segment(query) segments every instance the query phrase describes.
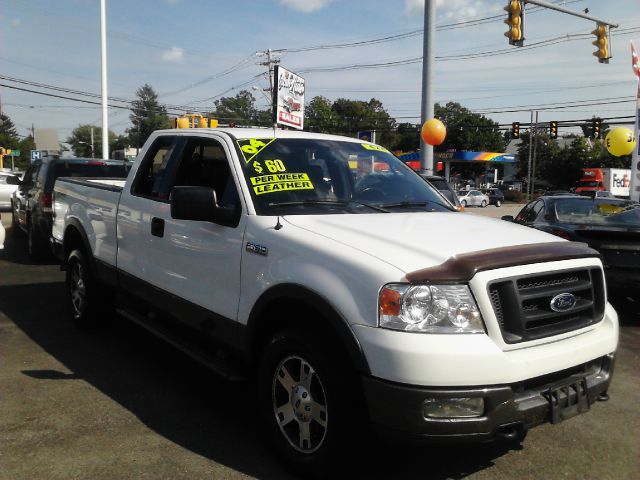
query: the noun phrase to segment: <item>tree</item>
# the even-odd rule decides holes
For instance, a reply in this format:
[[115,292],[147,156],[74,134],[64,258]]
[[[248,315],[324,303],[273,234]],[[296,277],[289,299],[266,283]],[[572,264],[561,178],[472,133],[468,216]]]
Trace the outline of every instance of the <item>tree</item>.
[[[481,114],[474,113],[457,102],[449,102],[445,105],[435,104],[434,109],[434,116],[439,119],[445,124],[447,131],[446,137],[443,143],[435,148],[436,153],[450,150],[463,151],[478,151],[503,152],[506,145],[504,137],[499,130],[499,124]],[[474,178],[486,172],[487,165],[483,162],[469,162],[468,164],[458,163],[452,165],[451,174],[458,174],[463,178]]]
[[214,101],[215,108],[212,115],[222,123],[234,123],[242,125],[261,125],[266,126],[271,124],[271,114],[269,110],[265,110],[261,111],[256,108],[254,96],[248,90],[242,90],[234,97],[224,97]]
[[313,132],[336,133],[336,122],[334,121],[332,109],[332,102],[324,96],[315,96],[305,107],[305,129]]
[[[65,142],[70,144],[74,155],[78,157],[88,157],[102,158],[102,128],[93,125],[85,124],[75,128]],[[113,151],[117,137],[114,132],[109,131],[109,152]],[[92,153],[91,132],[93,128],[93,151]]]
[[392,151],[413,152],[419,150],[420,144],[420,127],[421,126],[409,123],[401,123],[397,126],[395,138],[389,147]]
[[[547,132],[538,131],[538,134],[534,136],[535,158],[535,165],[532,158],[531,170],[535,169],[534,184],[557,188],[567,188],[560,185],[560,183],[564,183],[564,178],[556,177],[554,172],[554,168],[558,168],[561,157],[561,150],[556,139],[550,139]],[[529,171],[529,146],[532,134],[528,131],[524,132],[521,131],[520,136],[521,141],[518,147],[518,155],[519,163],[517,176],[520,178],[528,179]]]
[[505,140],[499,129],[499,124],[484,116],[473,112],[456,102],[449,102],[445,105],[435,104],[434,110],[436,118],[440,119],[446,126],[447,134],[444,142],[436,150],[441,151],[454,150],[503,152],[505,148]]
[[130,145],[140,147],[144,144],[153,131],[170,127],[170,122],[165,107],[159,103],[157,94],[150,85],[145,84],[136,91],[136,95],[137,99],[132,102],[132,113],[129,117],[132,123],[132,127],[127,130]]
[[340,98],[332,102],[323,96],[316,96],[305,106],[305,122],[307,130],[355,137],[358,131],[376,130],[377,134],[376,142],[389,147],[394,135],[395,120],[388,114],[379,100],[373,98],[368,101],[353,100]]
[[[0,145],[6,149],[20,150],[21,154],[20,157],[14,158],[14,164],[16,168],[22,169],[26,169],[30,162],[30,151],[36,148],[32,136],[21,138],[19,134],[18,134],[14,124],[10,118],[5,114],[0,114]],[[6,166],[11,166],[10,157],[5,157]]]

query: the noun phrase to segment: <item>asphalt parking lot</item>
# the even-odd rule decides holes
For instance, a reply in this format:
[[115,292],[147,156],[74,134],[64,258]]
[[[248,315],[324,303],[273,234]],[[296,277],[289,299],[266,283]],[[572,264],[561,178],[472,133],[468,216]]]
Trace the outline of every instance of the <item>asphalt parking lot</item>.
[[[251,383],[227,383],[186,357],[118,317],[107,327],[94,331],[79,331],[68,322],[63,301],[63,275],[53,261],[35,265],[26,256],[25,239],[7,230],[6,250],[0,252],[0,465],[0,479],[230,479],[251,478],[274,479],[292,478],[275,460],[258,430]],[[365,446],[353,459],[352,478],[409,479],[640,479],[640,304],[628,299],[615,299],[621,318],[621,337],[609,402],[593,404],[590,412],[557,425],[544,425],[531,431],[520,450],[496,443],[450,447],[390,447],[365,436],[353,440]],[[468,208],[465,215],[512,215],[520,209],[509,204],[502,207]],[[4,212],[1,220],[8,227],[10,217]],[[344,478],[346,472],[338,471],[334,478]]]

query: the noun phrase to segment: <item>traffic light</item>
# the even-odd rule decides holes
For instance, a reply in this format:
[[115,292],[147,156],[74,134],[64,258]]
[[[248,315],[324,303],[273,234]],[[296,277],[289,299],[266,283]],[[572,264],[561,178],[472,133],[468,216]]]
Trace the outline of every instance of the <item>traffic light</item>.
[[550,121],[549,127],[550,131],[550,138],[552,139],[556,139],[558,136],[558,122],[556,121]]
[[608,36],[608,27],[604,24],[598,23],[596,28],[590,33],[596,35],[596,39],[591,43],[598,49],[592,54],[597,57],[600,63],[609,63],[608,61],[610,57],[609,53]]
[[601,118],[597,117],[593,117],[591,121],[592,122],[591,137],[593,139],[597,139],[601,138],[601,122],[602,124]]
[[520,123],[518,122],[514,122],[512,123],[511,136],[515,139],[520,138],[519,127],[520,129]]
[[509,45],[523,46],[524,35],[523,37],[524,29],[524,2],[521,0],[509,0],[507,6],[503,8],[508,14],[508,18],[504,22],[509,26],[509,30],[504,35],[509,38]]

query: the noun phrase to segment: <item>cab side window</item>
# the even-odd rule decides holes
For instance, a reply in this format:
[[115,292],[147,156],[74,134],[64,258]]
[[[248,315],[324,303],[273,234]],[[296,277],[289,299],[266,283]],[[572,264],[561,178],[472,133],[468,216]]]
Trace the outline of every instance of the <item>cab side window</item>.
[[194,138],[188,141],[182,152],[172,186],[200,186],[212,188],[215,192],[218,205],[239,207],[239,197],[227,156],[222,145],[217,140]]
[[147,153],[137,174],[132,190],[132,194],[153,199],[164,200],[168,199],[168,194],[166,182],[166,174],[168,165],[176,144],[175,137],[169,136],[162,136],[155,141]]

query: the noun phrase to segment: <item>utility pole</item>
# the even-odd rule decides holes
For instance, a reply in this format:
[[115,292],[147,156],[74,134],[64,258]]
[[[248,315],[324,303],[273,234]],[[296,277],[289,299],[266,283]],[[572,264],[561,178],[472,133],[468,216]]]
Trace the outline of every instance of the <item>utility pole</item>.
[[109,158],[108,117],[108,104],[107,81],[107,57],[106,34],[106,8],[105,4],[106,0],[100,0],[100,22],[101,44],[101,68],[102,100],[102,158],[106,160]]
[[95,128],[91,127],[90,132],[91,150],[91,154],[92,158],[95,158],[94,151],[94,129]]
[[532,157],[533,130],[534,114],[533,109],[530,113],[530,118],[529,141],[529,151],[528,158],[527,181],[527,192],[526,190],[527,201],[531,201],[531,179]]
[[533,129],[534,133],[533,146],[532,172],[531,187],[531,194],[533,195],[534,193],[536,173],[535,174],[536,166],[536,161],[538,138],[538,117],[540,112],[536,111],[535,116],[535,125]]
[[[434,116],[433,81],[433,72],[435,56],[436,7],[436,0],[425,0],[424,20],[423,51],[422,90],[421,119],[421,125]],[[425,144],[421,134],[420,139],[420,168],[421,172],[429,175],[433,175],[433,146]]]
[[266,66],[268,71],[269,87],[269,95],[271,107],[272,118],[274,122],[274,130],[276,126],[274,110],[274,94],[276,86],[276,80],[274,77],[274,66],[280,62],[280,58],[274,58],[273,55],[274,52],[270,49],[265,50],[267,51],[261,52],[257,52],[256,55],[261,56],[266,56],[267,58],[266,62],[259,63],[261,65]]

